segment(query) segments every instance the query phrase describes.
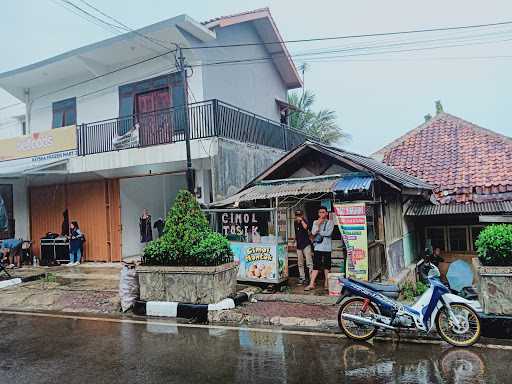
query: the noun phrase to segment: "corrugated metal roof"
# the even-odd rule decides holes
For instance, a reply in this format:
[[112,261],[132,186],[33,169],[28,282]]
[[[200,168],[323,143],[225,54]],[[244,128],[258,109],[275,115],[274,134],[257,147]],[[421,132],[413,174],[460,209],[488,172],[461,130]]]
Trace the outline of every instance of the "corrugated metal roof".
[[420,179],[398,170],[374,159],[361,155],[345,151],[335,147],[330,147],[316,143],[312,145],[318,145],[336,154],[354,162],[371,171],[392,181],[394,181],[404,186],[402,187],[416,189],[415,188],[431,190],[434,187]]
[[345,175],[334,184],[333,190],[337,192],[342,191],[347,192],[355,190],[368,190],[371,186],[371,184],[374,179],[372,176],[364,175]]
[[437,205],[421,202],[415,202],[409,207],[406,213],[407,216],[427,216],[444,215],[467,214],[507,213],[512,213],[512,201],[499,201],[495,202],[473,203],[459,204],[443,204]]
[[227,199],[213,203],[214,206],[224,206],[233,204],[238,202],[269,199],[278,197],[304,195],[316,193],[328,193],[333,191],[333,186],[340,177],[338,174],[333,176],[283,180],[260,183],[227,198]]

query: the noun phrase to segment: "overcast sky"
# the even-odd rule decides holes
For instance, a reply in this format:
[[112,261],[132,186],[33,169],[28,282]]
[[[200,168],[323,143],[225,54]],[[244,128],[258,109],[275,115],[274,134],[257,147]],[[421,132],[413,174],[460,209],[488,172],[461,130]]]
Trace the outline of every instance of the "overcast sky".
[[[361,56],[336,57],[320,63],[317,57],[310,58],[305,80],[306,87],[317,94],[317,107],[334,109],[338,113],[340,125],[352,138],[343,145],[346,149],[366,154],[371,153],[421,123],[425,114],[434,112],[434,100],[441,99],[445,111],[512,137],[512,25],[471,31],[401,36],[390,38],[371,38],[288,45],[293,54],[329,49],[353,49],[342,54],[365,54]],[[395,0],[321,1],[308,2],[289,0],[270,1],[200,0],[175,1],[163,0],[134,1],[130,0],[87,0],[134,29],[184,13],[199,21],[252,9],[269,6],[284,39],[289,40],[331,36],[362,34],[439,27],[493,23],[512,20],[512,0],[433,0],[427,1]],[[112,36],[109,32],[63,9],[56,0],[1,0],[0,5],[0,73]],[[444,45],[459,45],[463,46],[375,55],[375,50],[352,50],[374,44],[394,46],[383,50],[397,50]],[[1,93],[0,107],[16,101]],[[461,43],[448,40],[456,37],[467,39]]]

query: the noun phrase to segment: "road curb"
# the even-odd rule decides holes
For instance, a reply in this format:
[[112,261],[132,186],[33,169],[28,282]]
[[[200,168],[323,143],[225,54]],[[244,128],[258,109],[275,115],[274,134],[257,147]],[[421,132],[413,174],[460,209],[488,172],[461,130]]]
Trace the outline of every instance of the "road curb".
[[142,300],[135,300],[133,310],[134,314],[142,316],[173,317],[188,319],[193,319],[199,322],[208,322],[209,318],[209,313],[216,312],[220,312],[232,309],[244,302],[250,300],[251,292],[240,291],[232,298],[228,298],[216,304],[197,304],[173,302],[149,302]]

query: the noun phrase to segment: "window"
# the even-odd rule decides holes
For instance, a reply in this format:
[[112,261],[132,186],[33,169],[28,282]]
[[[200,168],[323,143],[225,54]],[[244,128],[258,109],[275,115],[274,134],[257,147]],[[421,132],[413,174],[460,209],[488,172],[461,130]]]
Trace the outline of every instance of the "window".
[[52,128],[58,128],[76,124],[76,98],[71,98],[63,100],[56,102],[54,102],[52,106],[53,115],[52,124]]
[[469,251],[468,244],[468,227],[457,227],[448,227],[449,247],[449,251]]
[[26,121],[24,120],[21,121],[22,129],[22,135],[26,135],[27,134],[26,125]]
[[446,250],[445,233],[445,228],[443,227],[426,227],[425,230],[425,237],[427,241],[431,240],[430,241],[432,248],[432,249],[439,248],[442,250]]

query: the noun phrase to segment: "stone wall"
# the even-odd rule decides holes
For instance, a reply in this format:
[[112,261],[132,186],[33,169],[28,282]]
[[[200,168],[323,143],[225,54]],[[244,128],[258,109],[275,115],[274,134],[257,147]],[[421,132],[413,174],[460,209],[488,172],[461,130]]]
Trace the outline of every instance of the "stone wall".
[[177,267],[143,266],[137,267],[137,272],[140,289],[140,299],[147,301],[161,301],[200,304],[214,304],[236,293],[236,279],[238,270],[238,266],[233,263],[230,263],[215,267]]
[[502,267],[490,266],[486,267],[481,265],[478,258],[473,258],[473,265],[476,271],[478,292],[480,301],[486,314],[507,315],[512,315],[512,267]]

